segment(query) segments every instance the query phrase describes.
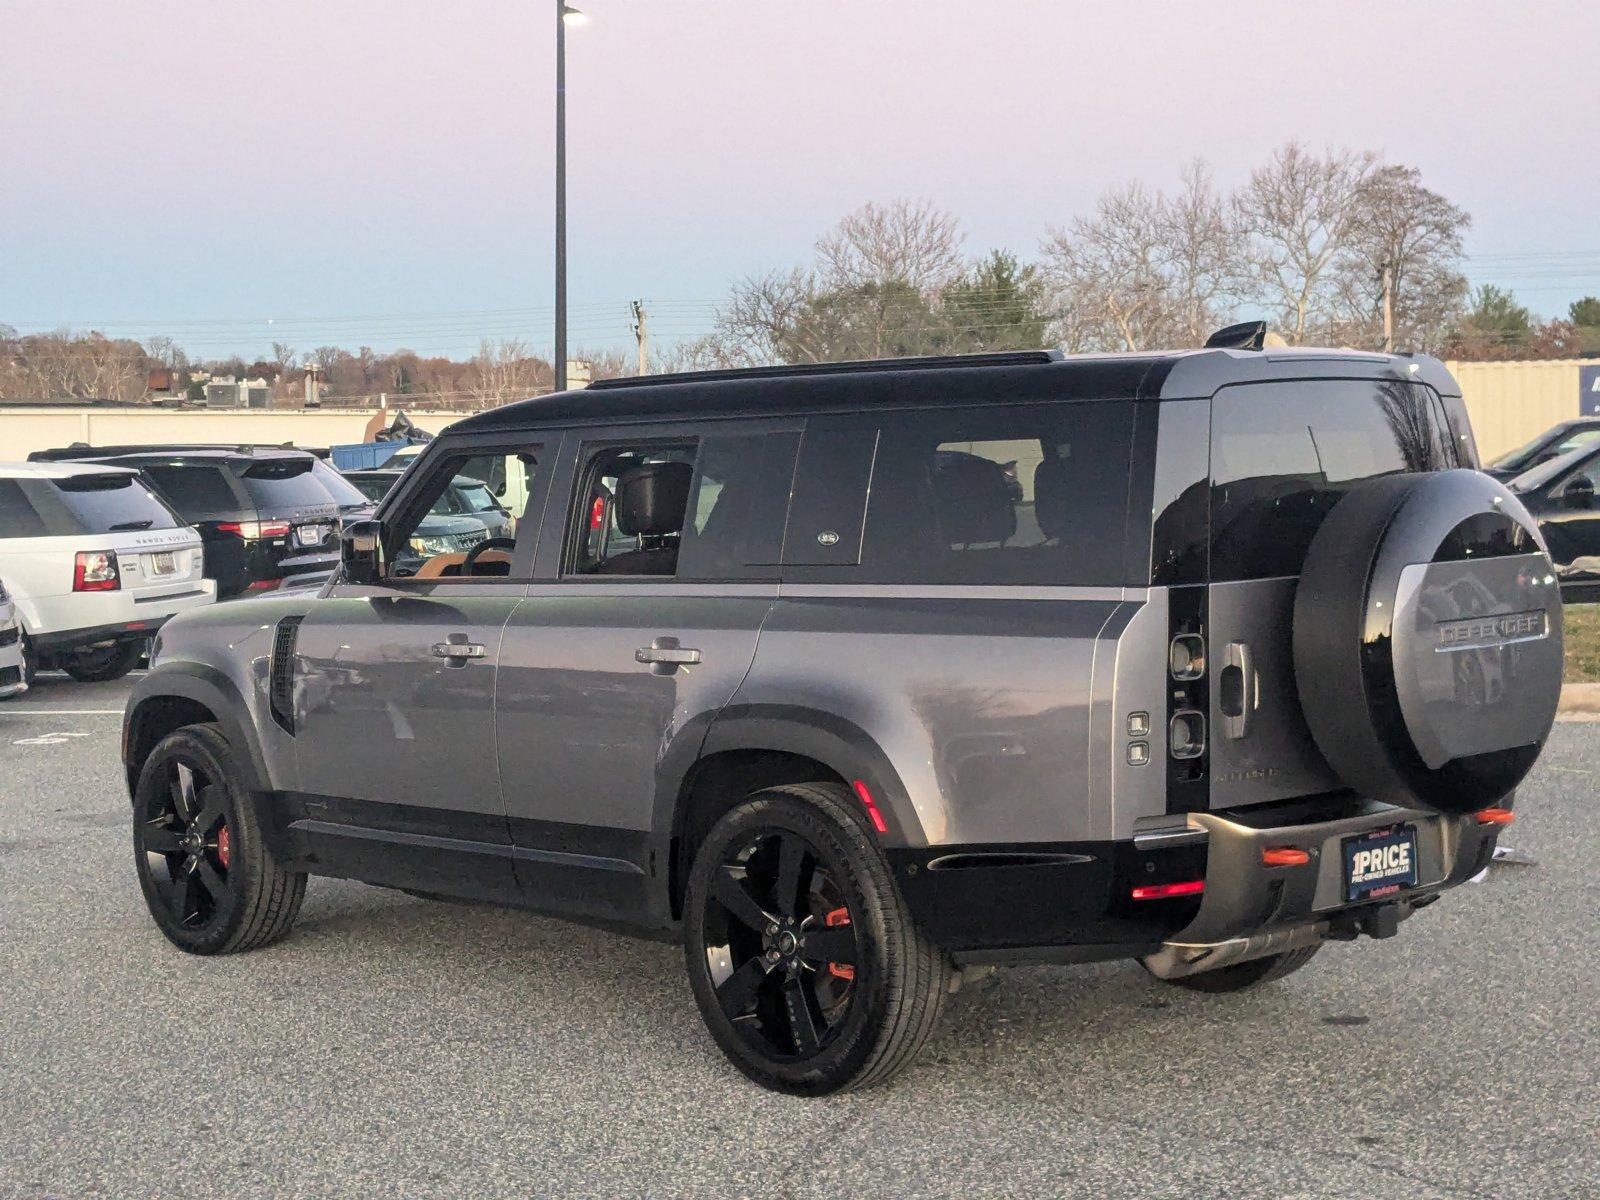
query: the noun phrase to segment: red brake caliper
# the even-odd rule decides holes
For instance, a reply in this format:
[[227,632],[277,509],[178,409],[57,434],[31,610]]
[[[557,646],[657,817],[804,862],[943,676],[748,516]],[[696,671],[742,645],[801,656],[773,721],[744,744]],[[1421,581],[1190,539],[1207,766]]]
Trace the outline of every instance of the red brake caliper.
[[[844,907],[840,907],[827,913],[824,919],[825,927],[847,926],[851,924],[848,909]],[[826,965],[828,973],[837,978],[848,981],[853,980],[855,976],[855,970],[854,965],[834,962],[830,962]]]
[[220,864],[225,870],[229,867],[231,844],[231,837],[229,829],[225,823],[218,831],[217,844],[217,857]]

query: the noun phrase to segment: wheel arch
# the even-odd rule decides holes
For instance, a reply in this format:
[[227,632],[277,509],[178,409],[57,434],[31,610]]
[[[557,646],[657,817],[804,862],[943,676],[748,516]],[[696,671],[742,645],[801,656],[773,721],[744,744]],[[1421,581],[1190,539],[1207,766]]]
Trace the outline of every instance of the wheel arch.
[[721,815],[752,792],[786,784],[807,782],[864,783],[883,817],[888,830],[876,836],[886,846],[924,846],[929,841],[903,780],[882,748],[861,727],[832,713],[792,706],[764,705],[726,709],[711,725],[692,763],[661,782],[653,824],[668,867],[667,893],[673,920],[681,915],[682,888],[694,847]]
[[183,726],[198,723],[215,723],[242,759],[250,777],[246,782],[251,791],[268,791],[271,787],[262,752],[247,720],[241,720],[239,714],[247,710],[236,688],[224,674],[200,663],[151,672],[135,686],[124,717],[122,752],[125,774],[131,799],[144,760],[164,736]]

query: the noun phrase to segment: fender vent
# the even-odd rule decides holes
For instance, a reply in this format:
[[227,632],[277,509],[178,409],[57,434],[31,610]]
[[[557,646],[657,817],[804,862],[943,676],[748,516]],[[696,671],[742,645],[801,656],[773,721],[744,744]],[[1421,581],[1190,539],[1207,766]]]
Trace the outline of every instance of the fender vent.
[[291,616],[281,620],[276,628],[270,665],[269,694],[270,711],[275,722],[287,733],[294,735],[294,683],[295,651],[298,629],[303,617]]

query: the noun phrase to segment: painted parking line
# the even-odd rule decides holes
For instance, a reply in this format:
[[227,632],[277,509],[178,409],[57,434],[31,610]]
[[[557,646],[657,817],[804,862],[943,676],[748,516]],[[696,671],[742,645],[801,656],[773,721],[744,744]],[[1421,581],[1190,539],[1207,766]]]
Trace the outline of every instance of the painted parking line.
[[123,715],[125,710],[120,708],[116,709],[18,709],[7,707],[0,707],[0,717],[11,716],[51,716],[74,715]]

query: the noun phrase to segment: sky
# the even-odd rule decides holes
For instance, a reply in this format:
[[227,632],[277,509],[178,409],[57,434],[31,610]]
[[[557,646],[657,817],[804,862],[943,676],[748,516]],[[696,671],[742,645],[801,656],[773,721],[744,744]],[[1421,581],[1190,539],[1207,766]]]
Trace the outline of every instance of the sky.
[[[1367,149],[1421,168],[1424,182],[1473,214],[1468,277],[1511,287],[1537,314],[1560,314],[1578,295],[1600,292],[1600,139],[1592,119],[1600,4],[1562,0],[1519,6],[1487,2],[1107,3],[1037,0],[573,0],[591,19],[568,30],[569,284],[574,347],[630,346],[628,301],[644,299],[654,335],[667,339],[703,333],[734,278],[806,260],[819,233],[866,200],[926,198],[958,215],[974,255],[999,246],[1030,256],[1048,229],[1090,209],[1099,193],[1134,178],[1170,188],[1185,160],[1202,156],[1229,187],[1286,140]],[[483,335],[552,344],[554,0],[0,0],[0,322],[23,328],[98,328],[113,336],[172,335],[195,357],[266,355],[274,339],[308,350],[323,342],[469,357]]]

